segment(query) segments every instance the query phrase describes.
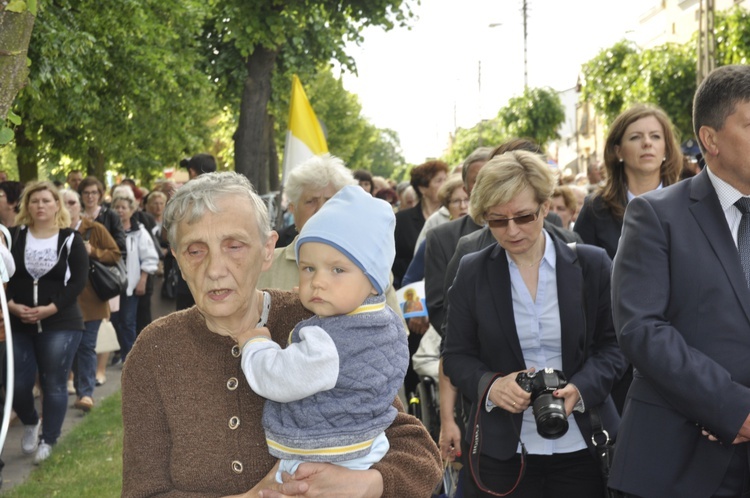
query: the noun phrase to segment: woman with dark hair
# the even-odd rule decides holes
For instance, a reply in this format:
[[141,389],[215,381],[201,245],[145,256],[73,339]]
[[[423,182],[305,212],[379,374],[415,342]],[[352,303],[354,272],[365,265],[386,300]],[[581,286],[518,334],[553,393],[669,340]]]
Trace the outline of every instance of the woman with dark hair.
[[574,231],[580,234],[584,242],[604,248],[610,257],[614,258],[620,236],[625,208],[630,199],[641,194],[676,183],[679,179],[683,164],[682,153],[670,119],[660,108],[650,105],[638,104],[621,113],[612,124],[605,144],[604,159],[606,179],[602,188],[587,198],[576,220]]
[[78,192],[81,196],[83,205],[82,217],[91,219],[105,226],[115,240],[122,254],[126,253],[126,236],[119,216],[112,210],[103,204],[104,194],[104,186],[95,176],[86,176],[79,185]]
[[412,169],[410,183],[419,198],[417,205],[412,208],[400,211],[396,215],[395,239],[396,247],[396,255],[392,270],[394,278],[393,284],[396,289],[400,288],[402,279],[413,257],[417,239],[427,219],[440,208],[440,201],[437,193],[446,178],[449,170],[448,165],[444,162],[435,160],[425,163]]
[[[51,182],[36,182],[26,187],[20,202],[20,209],[13,232],[12,254],[17,268],[7,287],[8,306],[14,342],[15,374],[13,408],[25,427],[21,445],[24,454],[35,453],[34,463],[39,463],[48,458],[60,434],[68,403],[67,378],[84,329],[83,316],[77,300],[88,279],[88,255],[81,236],[70,227],[70,216],[63,204],[57,189]],[[43,396],[41,418],[35,407],[33,389],[38,370]]]
[[[574,225],[574,231],[580,235],[584,242],[604,248],[610,257],[614,259],[622,230],[624,213],[628,202],[635,197],[650,191],[671,185],[679,181],[683,163],[683,155],[669,118],[664,111],[655,106],[638,104],[620,114],[612,124],[605,144],[604,163],[606,170],[606,180],[601,189],[587,197]],[[625,400],[632,378],[632,367],[615,386],[612,395],[619,412],[623,413]]]

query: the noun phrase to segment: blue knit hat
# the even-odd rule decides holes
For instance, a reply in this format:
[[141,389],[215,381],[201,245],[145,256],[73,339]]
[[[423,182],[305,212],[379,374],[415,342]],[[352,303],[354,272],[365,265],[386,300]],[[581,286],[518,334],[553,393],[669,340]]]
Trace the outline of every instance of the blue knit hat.
[[299,249],[305,242],[318,242],[330,245],[342,253],[363,271],[379,294],[382,294],[389,284],[390,271],[395,258],[395,243],[394,239],[395,217],[391,206],[385,201],[373,197],[359,186],[351,185],[344,187],[322,206],[320,210],[307,221],[302,229],[295,246],[295,256],[299,265]]

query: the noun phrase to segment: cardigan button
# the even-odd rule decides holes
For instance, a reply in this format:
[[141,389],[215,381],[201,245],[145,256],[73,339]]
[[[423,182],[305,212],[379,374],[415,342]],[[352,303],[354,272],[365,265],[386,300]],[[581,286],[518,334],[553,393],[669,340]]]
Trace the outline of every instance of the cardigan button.
[[229,429],[234,430],[238,428],[240,424],[240,420],[238,416],[234,416],[229,419]]
[[239,346],[240,345],[234,345],[231,349],[231,353],[233,357],[237,358],[241,356],[241,350]]
[[227,389],[231,391],[233,391],[237,389],[238,385],[238,379],[234,377],[231,377],[227,382]]
[[234,460],[231,465],[233,473],[240,474],[243,472],[243,466],[241,462],[237,460]]

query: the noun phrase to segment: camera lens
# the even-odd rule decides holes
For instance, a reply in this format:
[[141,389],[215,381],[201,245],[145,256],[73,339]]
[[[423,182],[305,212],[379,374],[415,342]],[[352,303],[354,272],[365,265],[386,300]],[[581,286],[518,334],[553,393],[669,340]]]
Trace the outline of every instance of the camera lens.
[[533,401],[533,412],[535,417],[537,428],[537,432],[543,437],[547,439],[557,439],[566,434],[569,425],[567,419],[564,406],[564,400],[558,398],[554,398],[551,394],[542,394]]

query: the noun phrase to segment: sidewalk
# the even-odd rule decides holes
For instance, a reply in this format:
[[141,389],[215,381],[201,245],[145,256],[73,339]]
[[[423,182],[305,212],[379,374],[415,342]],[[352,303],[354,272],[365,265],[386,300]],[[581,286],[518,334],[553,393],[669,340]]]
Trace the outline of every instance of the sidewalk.
[[[25,481],[31,472],[36,467],[33,463],[33,455],[24,455],[21,450],[21,440],[24,428],[17,418],[11,424],[2,454],[2,459],[6,463],[2,472],[3,482],[0,494]],[[99,404],[103,399],[119,390],[122,370],[122,363],[115,366],[109,366],[106,373],[107,381],[104,385],[96,387],[94,393],[95,404]],[[63,424],[61,438],[65,436],[68,432],[85,418],[85,414],[72,406],[77,397],[70,394],[67,414]],[[39,405],[37,409],[41,411]]]
[[[21,440],[23,432],[23,426],[18,420],[14,420],[11,424],[2,454],[2,459],[6,463],[2,472],[3,482],[0,494],[25,481],[36,466],[33,463],[33,455],[24,455],[21,450]],[[117,365],[107,367],[107,380],[104,385],[96,387],[94,392],[95,408],[101,401],[119,390],[122,371],[122,362]],[[171,300],[161,299],[159,290],[161,289],[162,279],[157,277],[151,302],[152,306],[152,319],[156,319],[174,311],[175,303]],[[72,406],[77,397],[70,394],[67,414],[62,427],[61,438],[65,437],[72,428],[85,419],[85,414]],[[37,406],[39,413],[41,413],[41,407]]]

